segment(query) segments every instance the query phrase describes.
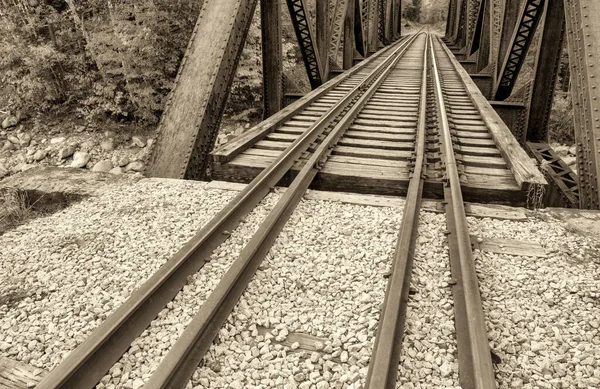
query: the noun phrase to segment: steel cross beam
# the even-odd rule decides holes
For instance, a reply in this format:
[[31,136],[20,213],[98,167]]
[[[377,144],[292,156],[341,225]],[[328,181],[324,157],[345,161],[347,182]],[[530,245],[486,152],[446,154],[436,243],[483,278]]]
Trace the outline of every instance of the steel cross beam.
[[306,9],[303,0],[287,0],[290,16],[299,44],[305,66],[311,86],[314,89],[322,84],[323,77],[323,68],[317,48],[314,34],[309,20],[308,19]]
[[566,30],[572,81],[572,92],[574,108],[575,135],[577,144],[577,157],[579,180],[580,207],[584,209],[600,209],[600,65],[600,11],[596,0],[564,0],[566,23]]
[[543,14],[545,0],[526,0],[521,9],[519,19],[512,36],[510,48],[506,54],[499,73],[500,75],[494,89],[494,99],[498,101],[503,101],[511,95],[520,71],[525,59],[536,29]]
[[209,156],[217,137],[219,126],[234,76],[255,9],[258,0],[206,0],[191,37],[184,57],[180,66],[174,87],[170,94],[158,128],[157,142],[153,149],[146,173],[150,176],[183,179],[204,179],[207,171]]

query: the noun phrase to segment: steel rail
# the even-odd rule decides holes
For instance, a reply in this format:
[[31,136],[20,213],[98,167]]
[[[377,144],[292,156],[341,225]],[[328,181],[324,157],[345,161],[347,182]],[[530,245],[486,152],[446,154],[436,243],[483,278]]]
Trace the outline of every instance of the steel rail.
[[445,104],[444,96],[437,64],[432,38],[430,37],[430,47],[432,72],[432,77],[438,110],[438,122],[440,135],[442,160],[445,165],[446,175],[444,185],[444,201],[446,209],[447,229],[451,271],[453,278],[456,282],[452,288],[454,300],[459,366],[459,378],[462,387],[466,389],[489,389],[496,388],[496,384],[492,362],[485,321],[478,284],[468,227],[461,189],[459,175],[455,157]]
[[[139,288],[87,338],[38,384],[37,389],[72,388],[93,388],[126,351],[134,340],[143,332],[159,313],[177,294],[187,282],[187,277],[200,269],[214,250],[228,238],[227,231],[232,231],[249,212],[259,203],[317,138],[364,90],[364,85],[371,83],[378,73],[373,71],[357,85],[303,133],[249,184],[224,208],[214,217],[189,241]],[[395,52],[407,46],[410,42],[406,40],[384,52]],[[393,56],[391,55],[375,68],[380,70]]]
[[427,118],[427,107],[428,37],[424,48],[422,82],[419,109],[419,121],[415,146],[414,170],[410,180],[405,201],[401,226],[392,265],[392,271],[388,283],[375,341],[364,389],[395,389],[398,372],[398,366],[404,329],[410,283],[415,250],[425,173],[425,146]]
[[343,134],[397,64],[400,59],[420,34],[415,34],[408,42],[397,49],[374,72],[377,77],[355,104],[344,115],[314,152],[262,224],[205,302],[160,364],[145,386],[146,389],[170,388],[184,389],[216,336],[240,298],[273,243],[337,142]]

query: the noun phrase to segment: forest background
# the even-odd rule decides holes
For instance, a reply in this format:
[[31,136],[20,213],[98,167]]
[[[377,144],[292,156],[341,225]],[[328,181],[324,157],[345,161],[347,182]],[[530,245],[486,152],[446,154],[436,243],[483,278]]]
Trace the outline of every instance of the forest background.
[[[64,131],[77,128],[91,131],[111,129],[115,131],[152,132],[156,127],[202,5],[202,0],[0,0],[2,4],[0,11],[0,104],[0,119],[14,118],[37,131],[58,126]],[[235,133],[262,118],[262,73],[260,43],[260,20],[257,10],[238,69],[226,110],[225,127],[230,126],[229,132]],[[447,0],[403,0],[404,25],[428,24],[443,30],[447,9]],[[553,141],[573,144],[571,108],[567,77],[561,73],[552,115],[551,134]],[[306,92],[308,85],[296,39],[283,0],[285,73],[296,82],[292,87]],[[310,12],[314,12],[314,0],[306,2]],[[520,82],[527,82],[527,71]]]

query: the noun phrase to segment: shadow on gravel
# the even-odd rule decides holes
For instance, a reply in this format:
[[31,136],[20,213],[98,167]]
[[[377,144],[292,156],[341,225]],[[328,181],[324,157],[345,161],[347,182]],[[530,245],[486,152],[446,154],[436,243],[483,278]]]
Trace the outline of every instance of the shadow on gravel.
[[49,193],[36,190],[27,190],[11,188],[0,188],[0,236],[8,231],[33,219],[49,215],[64,209],[77,202],[82,200],[87,196],[75,194],[58,192]]

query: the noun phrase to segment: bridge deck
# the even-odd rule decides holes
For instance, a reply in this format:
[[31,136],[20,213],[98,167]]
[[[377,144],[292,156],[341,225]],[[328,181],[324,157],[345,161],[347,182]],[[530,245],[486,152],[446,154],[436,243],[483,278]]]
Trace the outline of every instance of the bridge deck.
[[[405,195],[409,180],[409,165],[413,154],[419,102],[422,47],[414,44],[399,62],[396,68],[357,117],[336,146],[312,185],[314,189],[379,194]],[[462,173],[460,178],[466,201],[495,202],[513,204],[525,204],[527,195],[528,185],[514,169],[529,162],[514,159],[528,159],[524,153],[511,155],[506,139],[513,137],[498,117],[490,118],[485,106],[485,98],[472,92],[474,86],[467,74],[457,71],[460,66],[443,46],[436,44],[436,54],[444,85],[451,128],[457,145],[455,151]],[[255,177],[295,140],[361,78],[386,56],[385,52],[379,56],[370,58],[351,74],[341,76],[336,85],[326,86],[300,101],[295,113],[267,125],[262,124],[224,146],[214,151],[213,179],[247,183]],[[424,196],[432,198],[442,198],[443,168],[440,163],[440,152],[436,126],[432,125],[428,132],[427,158],[428,164]],[[280,184],[287,185],[304,164],[301,158]]]

